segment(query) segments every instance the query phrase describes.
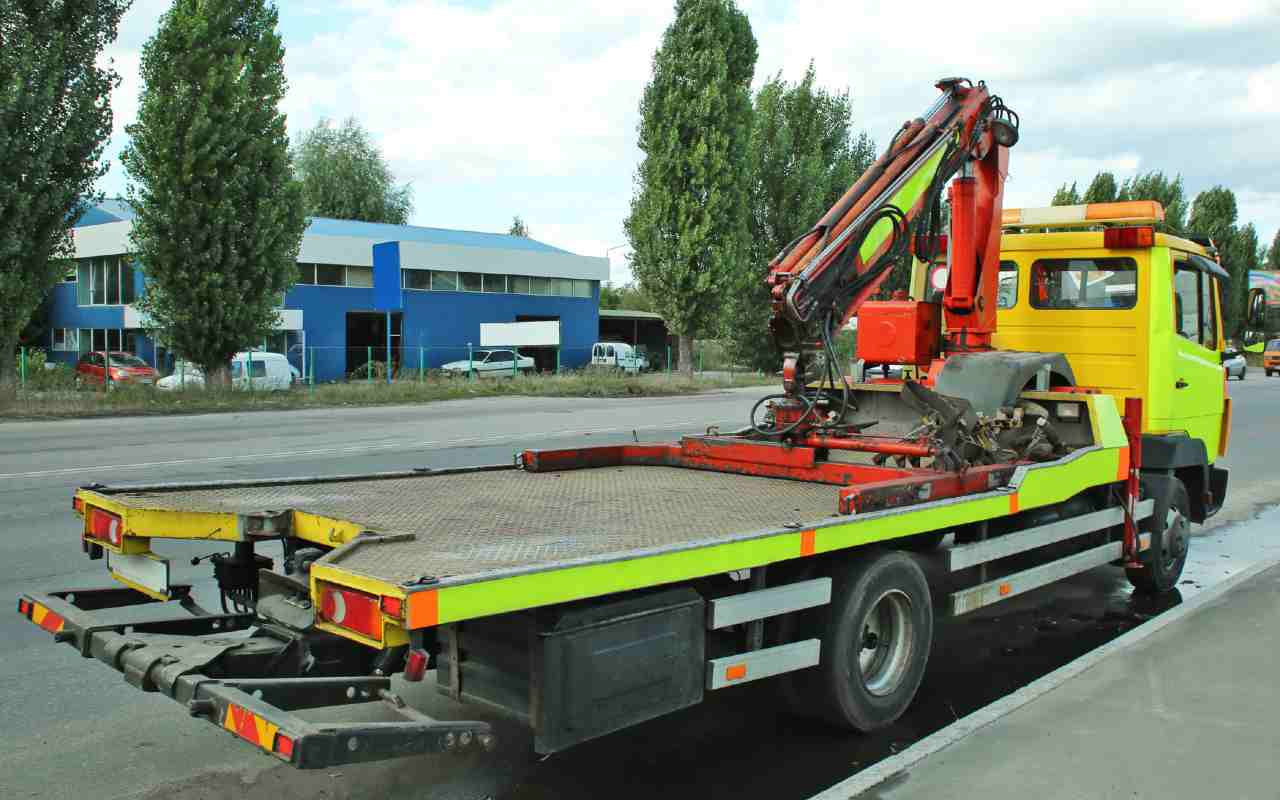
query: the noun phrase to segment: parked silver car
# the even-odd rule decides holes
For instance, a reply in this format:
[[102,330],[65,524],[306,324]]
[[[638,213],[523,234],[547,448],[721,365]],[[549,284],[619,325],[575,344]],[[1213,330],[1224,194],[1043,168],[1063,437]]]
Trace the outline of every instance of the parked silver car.
[[1240,380],[1244,380],[1247,372],[1247,363],[1244,354],[1236,351],[1234,354],[1224,354],[1223,365],[1227,379],[1234,377]]

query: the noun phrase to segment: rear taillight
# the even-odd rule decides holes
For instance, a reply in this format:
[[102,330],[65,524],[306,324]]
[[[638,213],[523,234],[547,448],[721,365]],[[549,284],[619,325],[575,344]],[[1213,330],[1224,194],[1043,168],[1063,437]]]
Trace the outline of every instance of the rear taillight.
[[18,607],[17,609],[19,614],[27,618],[31,617],[33,607],[30,601],[29,601],[24,598],[20,598],[18,602]]
[[424,676],[428,665],[429,657],[426,651],[419,649],[411,649],[408,653],[406,659],[403,676],[404,680],[411,682],[418,682],[422,680]]
[[1154,228],[1149,226],[1109,228],[1104,231],[1104,247],[1111,249],[1128,249],[1150,247],[1154,246]]
[[92,538],[105,542],[117,547],[121,546],[123,525],[120,517],[99,508],[89,508],[89,522],[88,535]]
[[321,585],[320,591],[320,616],[324,620],[378,641],[382,640],[382,616],[378,597],[353,590]]
[[403,618],[403,601],[401,598],[389,596],[382,596],[381,601],[381,607],[383,612],[388,615],[399,618]]
[[77,513],[83,515],[83,510],[84,504],[82,499],[77,496],[73,498],[73,504],[72,502],[73,510]]

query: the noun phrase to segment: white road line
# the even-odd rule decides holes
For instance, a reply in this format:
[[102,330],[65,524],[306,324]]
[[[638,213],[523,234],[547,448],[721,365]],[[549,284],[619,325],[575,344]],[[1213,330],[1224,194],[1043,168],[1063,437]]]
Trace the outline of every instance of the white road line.
[[252,453],[107,465],[91,465],[45,470],[0,474],[0,480],[11,479],[49,477],[89,472],[133,470],[204,463],[289,459],[304,456],[363,453],[402,449],[428,448],[530,440],[589,434],[622,433],[629,431],[673,429],[694,425],[724,423],[724,420],[703,423],[698,420],[678,420],[659,424],[635,425],[601,428],[566,429],[537,433],[523,433],[517,432],[479,437],[410,441],[394,441],[376,444],[368,444],[261,453]]

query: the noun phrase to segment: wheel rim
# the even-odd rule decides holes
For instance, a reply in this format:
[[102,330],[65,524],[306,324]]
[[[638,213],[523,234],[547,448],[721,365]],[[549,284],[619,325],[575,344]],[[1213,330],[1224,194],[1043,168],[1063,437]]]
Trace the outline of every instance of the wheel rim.
[[1163,565],[1167,571],[1174,569],[1178,562],[1185,557],[1188,547],[1188,520],[1177,507],[1169,507],[1166,516],[1166,525],[1163,534],[1162,559]]
[[858,666],[864,688],[872,695],[883,696],[890,694],[901,685],[910,665],[913,636],[912,605],[909,596],[895,589],[884,592],[871,606],[862,623],[862,634],[857,655]]

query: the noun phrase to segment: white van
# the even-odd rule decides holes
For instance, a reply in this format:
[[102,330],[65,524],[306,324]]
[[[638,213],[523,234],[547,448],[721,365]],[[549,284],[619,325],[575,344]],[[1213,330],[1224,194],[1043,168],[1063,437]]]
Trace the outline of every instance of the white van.
[[644,350],[623,342],[598,342],[593,345],[591,362],[592,366],[602,366],[619,368],[627,372],[638,373],[649,368],[647,356]]
[[[229,372],[232,385],[237,389],[257,391],[288,391],[294,382],[294,371],[284,354],[254,351],[236,353],[231,362]],[[187,362],[179,362],[171,375],[157,381],[157,389],[171,390],[183,387],[199,387],[204,385],[205,378],[199,367]]]

